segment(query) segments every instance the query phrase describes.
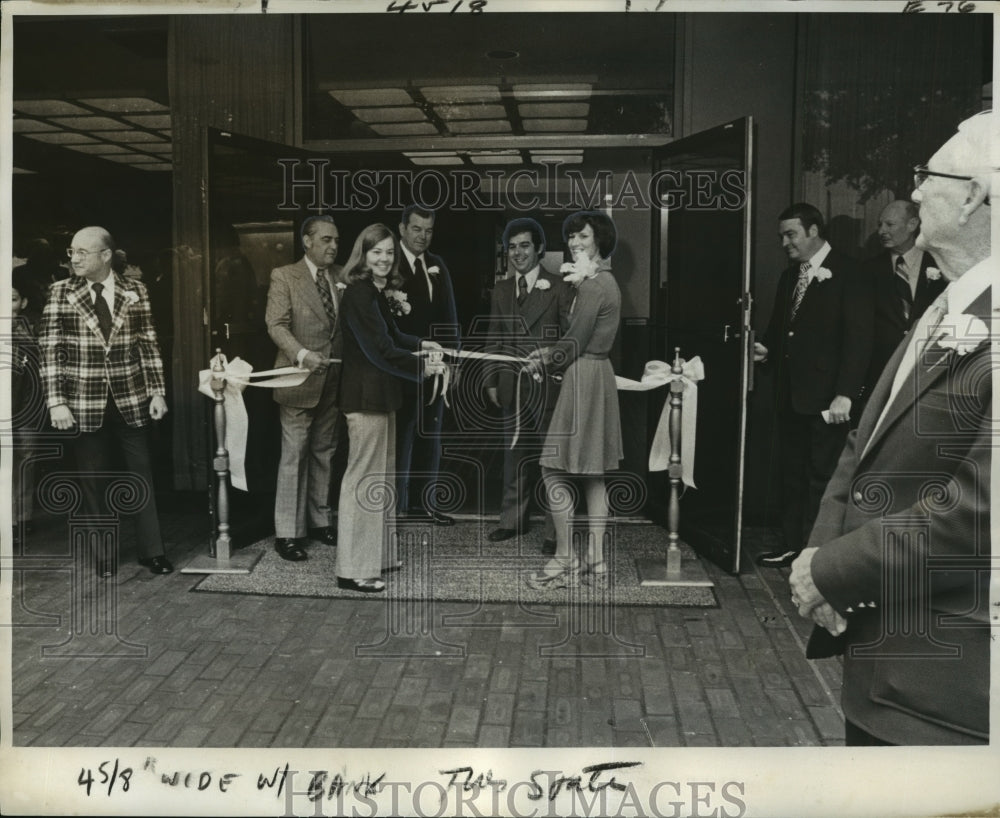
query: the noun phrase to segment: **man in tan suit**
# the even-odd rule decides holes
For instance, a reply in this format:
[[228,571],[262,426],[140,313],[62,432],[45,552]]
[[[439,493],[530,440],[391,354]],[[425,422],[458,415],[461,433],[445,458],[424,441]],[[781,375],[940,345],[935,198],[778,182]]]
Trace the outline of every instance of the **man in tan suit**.
[[297,562],[308,558],[303,547],[306,537],[332,546],[336,544],[336,528],[332,526],[329,498],[331,469],[337,442],[339,364],[341,341],[338,323],[340,266],[334,266],[340,235],[332,217],[323,215],[306,218],[300,231],[305,256],[296,263],[272,271],[265,318],[270,337],[278,347],[275,367],[294,365],[311,371],[309,377],[298,387],[275,390],[275,399],[279,404],[282,440],[275,505],[275,551],[284,559]]

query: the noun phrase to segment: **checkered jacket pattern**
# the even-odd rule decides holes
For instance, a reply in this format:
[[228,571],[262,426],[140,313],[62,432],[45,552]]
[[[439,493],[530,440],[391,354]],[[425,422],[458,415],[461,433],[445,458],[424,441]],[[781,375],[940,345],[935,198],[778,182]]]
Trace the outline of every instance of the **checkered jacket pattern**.
[[130,426],[141,427],[149,422],[149,402],[152,397],[166,394],[163,366],[158,347],[147,290],[143,284],[115,273],[114,304],[110,337],[106,343],[100,328],[87,281],[78,276],[54,283],[43,311],[40,327],[41,370],[49,408],[65,403],[73,413],[78,429],[83,432],[94,431],[101,427],[109,390],[121,415]]

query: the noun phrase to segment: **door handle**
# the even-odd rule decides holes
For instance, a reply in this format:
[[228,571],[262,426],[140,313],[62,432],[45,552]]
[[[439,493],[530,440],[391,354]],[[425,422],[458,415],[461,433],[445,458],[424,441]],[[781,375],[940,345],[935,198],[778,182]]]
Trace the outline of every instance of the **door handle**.
[[230,323],[223,323],[225,339],[230,340]]
[[738,331],[730,333],[731,324],[726,324],[724,327],[723,343],[727,343],[731,339],[735,340],[740,338],[740,334]]

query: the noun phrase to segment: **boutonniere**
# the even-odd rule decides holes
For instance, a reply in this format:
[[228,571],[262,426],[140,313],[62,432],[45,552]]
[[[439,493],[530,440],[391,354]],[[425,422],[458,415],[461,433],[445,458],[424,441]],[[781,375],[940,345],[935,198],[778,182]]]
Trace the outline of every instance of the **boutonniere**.
[[551,284],[548,280],[543,278],[539,278],[535,284],[535,289],[542,291],[550,289]]
[[815,274],[815,279],[820,282],[831,279],[833,275],[831,270],[824,267],[820,267]]
[[436,264],[426,269],[427,273],[432,276],[436,276],[440,273],[440,269]]
[[940,280],[941,276],[941,271],[937,268],[932,266],[926,268],[925,273],[928,281],[936,281]]
[[563,263],[560,268],[560,272],[564,277],[564,281],[577,287],[585,280],[595,277],[598,272],[598,266],[596,262],[585,255],[581,254],[572,262]]
[[408,296],[405,292],[387,289],[383,292],[389,306],[390,311],[393,315],[400,316],[409,314],[412,308],[408,300]]
[[139,302],[139,295],[133,290],[125,289],[127,290],[123,290],[123,296],[125,300],[129,305],[133,305]]
[[937,343],[939,347],[949,350],[954,350],[959,356],[963,356],[977,348],[981,344],[989,338],[989,331],[985,323],[974,315],[963,313],[956,314],[945,314],[938,326],[938,332]]
[[342,291],[346,289],[346,284],[338,281],[335,284],[336,289]]

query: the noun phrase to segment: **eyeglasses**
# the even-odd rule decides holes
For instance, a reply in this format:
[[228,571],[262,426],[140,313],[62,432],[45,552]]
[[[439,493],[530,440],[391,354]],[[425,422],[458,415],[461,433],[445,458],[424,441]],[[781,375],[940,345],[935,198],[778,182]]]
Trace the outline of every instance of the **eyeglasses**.
[[958,175],[932,171],[928,169],[926,165],[918,165],[913,168],[914,174],[914,184],[915,188],[919,188],[926,182],[928,177],[933,176],[959,180],[971,181],[974,177],[966,175]]
[[67,248],[66,253],[67,257],[71,259],[79,257],[81,258],[85,258],[92,254],[100,253],[104,251],[103,249],[97,250],[87,250],[75,248]]

